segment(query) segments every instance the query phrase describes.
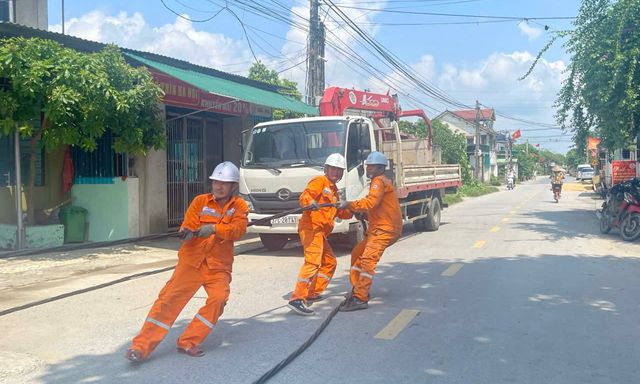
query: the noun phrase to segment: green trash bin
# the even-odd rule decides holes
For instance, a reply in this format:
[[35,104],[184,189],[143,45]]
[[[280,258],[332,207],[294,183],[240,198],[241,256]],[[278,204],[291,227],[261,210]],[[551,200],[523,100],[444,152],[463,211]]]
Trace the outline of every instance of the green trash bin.
[[87,212],[85,208],[74,206],[68,206],[61,209],[59,215],[61,222],[64,226],[64,242],[66,243],[83,242],[85,237],[85,227]]

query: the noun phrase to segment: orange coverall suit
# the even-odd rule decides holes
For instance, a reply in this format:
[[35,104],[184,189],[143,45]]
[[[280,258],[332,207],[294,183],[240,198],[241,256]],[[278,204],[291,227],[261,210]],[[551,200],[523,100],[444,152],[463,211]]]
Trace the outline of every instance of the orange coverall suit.
[[[352,213],[347,210],[338,210],[334,207],[324,207],[316,211],[308,210],[303,212],[298,228],[300,238],[304,251],[304,263],[300,270],[295,288],[291,296],[291,300],[301,299],[306,301],[307,297],[315,297],[325,290],[334,274],[337,263],[331,247],[326,239],[332,231],[334,226],[334,220],[336,216],[345,219],[352,217]],[[337,187],[324,175],[316,177],[309,182],[299,199],[301,207],[307,207],[314,199],[318,204],[335,203],[339,200]]]
[[402,231],[402,215],[396,192],[391,181],[382,175],[372,178],[368,195],[360,200],[354,201],[349,204],[349,209],[355,212],[367,212],[369,226],[366,237],[352,249],[351,260],[350,280],[353,287],[353,295],[358,299],[365,302],[369,300],[369,292],[377,263],[385,249],[397,241]]
[[158,298],[153,305],[140,332],[133,340],[131,348],[141,351],[143,360],[147,358],[169,331],[175,320],[190,299],[203,285],[208,297],[205,304],[198,312],[179,338],[176,345],[180,348],[187,349],[201,344],[207,336],[222,313],[229,296],[233,258],[233,242],[241,237],[246,232],[248,207],[243,199],[233,196],[224,207],[219,206],[213,194],[202,194],[194,198],[187,211],[181,229],[194,231],[206,224],[215,224],[215,234],[207,238],[194,237],[183,243],[178,253],[179,259],[173,274],[159,294]]

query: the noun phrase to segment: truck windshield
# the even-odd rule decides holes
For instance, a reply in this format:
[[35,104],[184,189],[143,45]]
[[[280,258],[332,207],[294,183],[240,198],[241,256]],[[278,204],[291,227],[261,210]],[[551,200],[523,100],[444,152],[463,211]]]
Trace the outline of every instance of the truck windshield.
[[316,121],[312,122],[299,122],[257,127],[252,129],[243,158],[243,167],[258,167],[273,168],[300,165],[322,165],[329,154],[336,153],[344,154],[345,131],[346,121]]

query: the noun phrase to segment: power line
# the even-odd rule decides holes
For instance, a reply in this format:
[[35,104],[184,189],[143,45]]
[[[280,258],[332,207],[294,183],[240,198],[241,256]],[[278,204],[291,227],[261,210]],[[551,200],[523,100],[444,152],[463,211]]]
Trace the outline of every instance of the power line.
[[442,13],[411,11],[406,11],[390,9],[378,9],[362,7],[343,5],[342,8],[385,13],[393,13],[417,15],[439,16],[444,17],[474,18],[491,19],[518,20],[518,21],[525,20],[572,20],[577,18],[574,16],[542,17],[528,17],[506,16],[483,15],[463,14]]
[[210,17],[203,19],[193,19],[185,16],[175,11],[166,4],[164,0],[161,0],[162,5],[168,10],[172,13],[181,18],[188,21],[198,23],[202,23],[207,22],[212,20],[221,12],[227,7],[223,7]]

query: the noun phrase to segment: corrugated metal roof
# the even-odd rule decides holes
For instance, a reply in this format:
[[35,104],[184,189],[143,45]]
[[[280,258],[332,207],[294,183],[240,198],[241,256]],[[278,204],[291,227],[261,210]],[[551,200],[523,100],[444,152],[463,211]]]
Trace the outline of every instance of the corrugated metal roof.
[[272,92],[245,84],[241,84],[230,80],[191,70],[177,67],[162,63],[127,52],[123,53],[145,65],[158,70],[168,75],[176,78],[208,92],[241,100],[260,105],[312,115],[318,115],[318,108],[306,104],[291,97],[286,96],[276,92]]
[[[142,64],[150,66],[211,93],[219,94],[257,104],[312,115],[318,115],[318,109],[287,96],[278,93],[279,88],[273,85],[190,63],[185,61],[151,53],[138,51],[125,48],[120,48],[124,55]],[[87,52],[93,52],[101,50],[105,44],[58,33],[47,31],[12,23],[0,22],[0,37],[35,37],[56,41],[72,49]],[[195,84],[193,80],[203,81]],[[176,75],[180,73],[182,77]]]

